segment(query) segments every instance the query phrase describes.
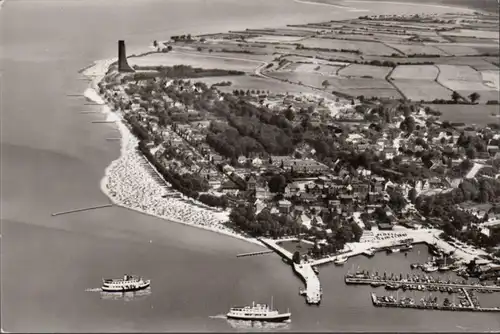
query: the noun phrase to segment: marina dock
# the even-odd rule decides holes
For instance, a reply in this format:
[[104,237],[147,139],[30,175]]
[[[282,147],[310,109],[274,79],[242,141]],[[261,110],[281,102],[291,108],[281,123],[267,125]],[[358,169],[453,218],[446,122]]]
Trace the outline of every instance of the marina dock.
[[345,283],[348,284],[369,285],[373,283],[379,283],[382,285],[392,284],[405,285],[419,285],[427,287],[431,286],[438,287],[443,287],[465,289],[486,290],[490,290],[496,292],[500,292],[500,286],[490,285],[487,286],[483,285],[462,284],[450,283],[428,282],[416,282],[405,280],[398,280],[370,278],[345,277]]
[[[374,293],[371,293],[372,304],[376,307],[408,308],[415,309],[429,310],[452,311],[484,312],[500,312],[500,307],[488,308],[481,307],[475,306],[471,302],[471,306],[453,305],[440,305],[436,303],[421,303],[421,304],[406,302],[392,298],[382,297],[378,296]],[[470,302],[470,297],[468,299]]]
[[292,263],[293,270],[301,279],[305,284],[306,287],[305,292],[306,300],[308,304],[320,304],[322,293],[321,287],[319,279],[317,275],[314,271],[311,263],[304,263],[298,264],[292,261],[293,254],[277,244],[277,242],[284,241],[286,240],[273,240],[269,239],[259,238],[258,240],[271,249],[287,260]]

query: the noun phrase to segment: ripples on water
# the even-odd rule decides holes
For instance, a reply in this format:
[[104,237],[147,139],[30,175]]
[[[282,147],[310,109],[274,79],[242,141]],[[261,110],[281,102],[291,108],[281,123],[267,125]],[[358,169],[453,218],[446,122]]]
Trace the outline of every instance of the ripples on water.
[[226,315],[222,314],[217,315],[208,317],[214,319],[226,319],[227,323],[234,329],[240,331],[263,331],[286,330],[291,330],[291,319],[284,322],[278,323],[267,322],[257,321],[247,321],[241,320],[227,319]]
[[122,300],[128,302],[136,300],[141,300],[147,298],[151,293],[151,288],[143,290],[127,292],[104,292],[99,288],[89,288],[84,291],[91,292],[100,292],[100,298],[103,300]]

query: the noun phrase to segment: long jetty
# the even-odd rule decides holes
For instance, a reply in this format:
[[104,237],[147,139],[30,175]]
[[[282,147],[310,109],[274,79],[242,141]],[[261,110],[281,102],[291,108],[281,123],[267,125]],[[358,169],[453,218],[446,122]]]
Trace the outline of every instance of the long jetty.
[[480,312],[500,312],[500,307],[496,307],[490,308],[481,307],[471,306],[456,306],[450,305],[446,306],[444,305],[430,304],[402,303],[397,301],[395,302],[387,301],[389,302],[378,300],[376,293],[371,293],[371,297],[373,305],[377,307],[407,308],[416,309],[430,310],[451,311],[457,311]]
[[305,283],[306,287],[305,296],[308,304],[319,304],[321,300],[322,292],[320,282],[318,277],[310,263],[304,263],[298,264],[293,261],[293,254],[287,250],[277,244],[277,242],[283,241],[285,240],[274,240],[259,238],[258,240],[271,249],[287,260],[291,263],[294,271],[301,279]]
[[52,213],[52,216],[56,216],[73,213],[79,212],[86,211],[103,208],[110,207],[114,205],[112,204],[105,204],[107,205],[102,205],[89,207],[85,208],[76,209],[65,211],[60,212]]
[[369,278],[345,277],[345,284],[351,284],[368,285],[374,283],[381,283],[385,285],[387,284],[410,285],[434,286],[438,287],[463,288],[464,289],[489,290],[496,292],[500,292],[500,286],[490,285],[487,286],[483,285],[463,284],[451,283],[427,282],[417,282],[405,280],[397,280]]

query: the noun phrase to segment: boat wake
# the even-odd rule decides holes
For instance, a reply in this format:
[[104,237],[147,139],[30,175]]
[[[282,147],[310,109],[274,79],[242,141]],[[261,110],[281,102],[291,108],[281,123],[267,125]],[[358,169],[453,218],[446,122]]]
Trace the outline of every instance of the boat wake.
[[88,288],[84,290],[87,292],[100,292],[103,290],[100,288]]
[[146,288],[148,289],[136,291],[122,292],[101,292],[100,296],[102,300],[121,300],[127,302],[141,300],[147,298],[150,294],[151,296],[151,288]]
[[291,327],[291,321],[289,320],[279,323],[268,322],[256,321],[234,320],[226,320],[232,328],[238,330],[266,330],[264,331],[273,330],[289,330]]
[[209,317],[209,318],[214,319],[227,319],[227,316],[223,314],[218,314],[220,315],[210,316]]

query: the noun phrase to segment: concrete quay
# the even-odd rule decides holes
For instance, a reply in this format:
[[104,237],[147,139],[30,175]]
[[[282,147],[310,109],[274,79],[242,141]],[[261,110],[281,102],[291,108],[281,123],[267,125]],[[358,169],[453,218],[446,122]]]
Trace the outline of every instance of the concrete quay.
[[277,242],[281,242],[286,240],[273,240],[269,239],[259,238],[258,240],[264,244],[264,245],[273,250],[281,256],[289,261],[292,265],[294,271],[301,279],[305,283],[306,287],[305,293],[307,304],[319,304],[321,300],[322,292],[320,282],[318,277],[314,271],[312,264],[308,263],[303,263],[299,264],[292,262],[293,254],[277,244]]

